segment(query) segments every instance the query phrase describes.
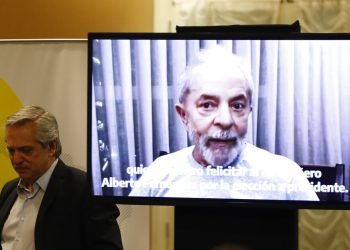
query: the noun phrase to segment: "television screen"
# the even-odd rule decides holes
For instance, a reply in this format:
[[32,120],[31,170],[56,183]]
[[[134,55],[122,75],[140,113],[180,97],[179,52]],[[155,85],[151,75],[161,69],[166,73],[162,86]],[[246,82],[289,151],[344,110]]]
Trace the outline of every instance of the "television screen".
[[346,34],[316,34],[202,33],[90,33],[88,39],[88,170],[93,195],[115,199],[118,203],[137,204],[157,204],[174,205],[191,204],[280,206],[284,205],[299,208],[339,208],[349,206],[350,122],[350,36]]

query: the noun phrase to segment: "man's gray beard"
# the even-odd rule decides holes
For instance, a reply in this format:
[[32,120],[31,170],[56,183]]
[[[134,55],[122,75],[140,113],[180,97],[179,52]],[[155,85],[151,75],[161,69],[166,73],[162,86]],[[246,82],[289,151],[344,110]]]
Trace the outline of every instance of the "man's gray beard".
[[[229,166],[237,157],[241,152],[243,147],[244,141],[244,136],[238,135],[235,131],[229,130],[220,130],[213,132],[209,131],[207,134],[200,136],[198,134],[190,124],[189,127],[189,136],[192,143],[198,147],[201,155],[208,164],[214,167],[220,166],[225,167]],[[230,147],[219,149],[217,149],[221,151],[216,153],[211,150],[207,145],[209,139],[231,139],[234,141],[234,145]]]

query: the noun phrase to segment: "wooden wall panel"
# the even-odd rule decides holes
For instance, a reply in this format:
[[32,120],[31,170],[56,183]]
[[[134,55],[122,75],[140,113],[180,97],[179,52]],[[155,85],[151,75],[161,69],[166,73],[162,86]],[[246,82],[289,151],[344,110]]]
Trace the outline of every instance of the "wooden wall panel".
[[153,0],[51,0],[47,1],[43,0],[0,0],[0,39],[38,39],[45,38],[86,38],[88,32],[153,32]]

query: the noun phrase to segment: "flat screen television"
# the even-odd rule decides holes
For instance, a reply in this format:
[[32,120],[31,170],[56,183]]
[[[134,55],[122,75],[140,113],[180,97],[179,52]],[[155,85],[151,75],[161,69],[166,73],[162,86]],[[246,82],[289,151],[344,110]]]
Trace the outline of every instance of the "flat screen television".
[[350,34],[260,33],[221,33],[187,32],[181,33],[90,33],[88,37],[88,118],[87,163],[93,196],[110,198],[122,204],[178,205],[283,206],[297,208],[350,208],[349,186],[350,181]]

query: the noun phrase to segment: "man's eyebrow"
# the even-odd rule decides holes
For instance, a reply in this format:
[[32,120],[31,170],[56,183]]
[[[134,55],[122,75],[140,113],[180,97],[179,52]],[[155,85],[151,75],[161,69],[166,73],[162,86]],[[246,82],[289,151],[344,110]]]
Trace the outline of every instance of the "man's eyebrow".
[[[221,99],[220,96],[217,95],[203,94],[197,99],[200,100],[204,100],[208,99],[215,100],[219,100]],[[231,97],[229,100],[230,102],[233,101],[244,99],[247,99],[248,98],[246,94],[241,93],[236,96]]]
[[238,95],[231,98],[230,97],[230,101],[242,100],[242,99],[246,100],[249,98],[244,94],[240,94]]
[[34,147],[32,146],[27,145],[25,146],[15,147],[7,146],[7,149],[22,150],[26,149],[30,149]]

